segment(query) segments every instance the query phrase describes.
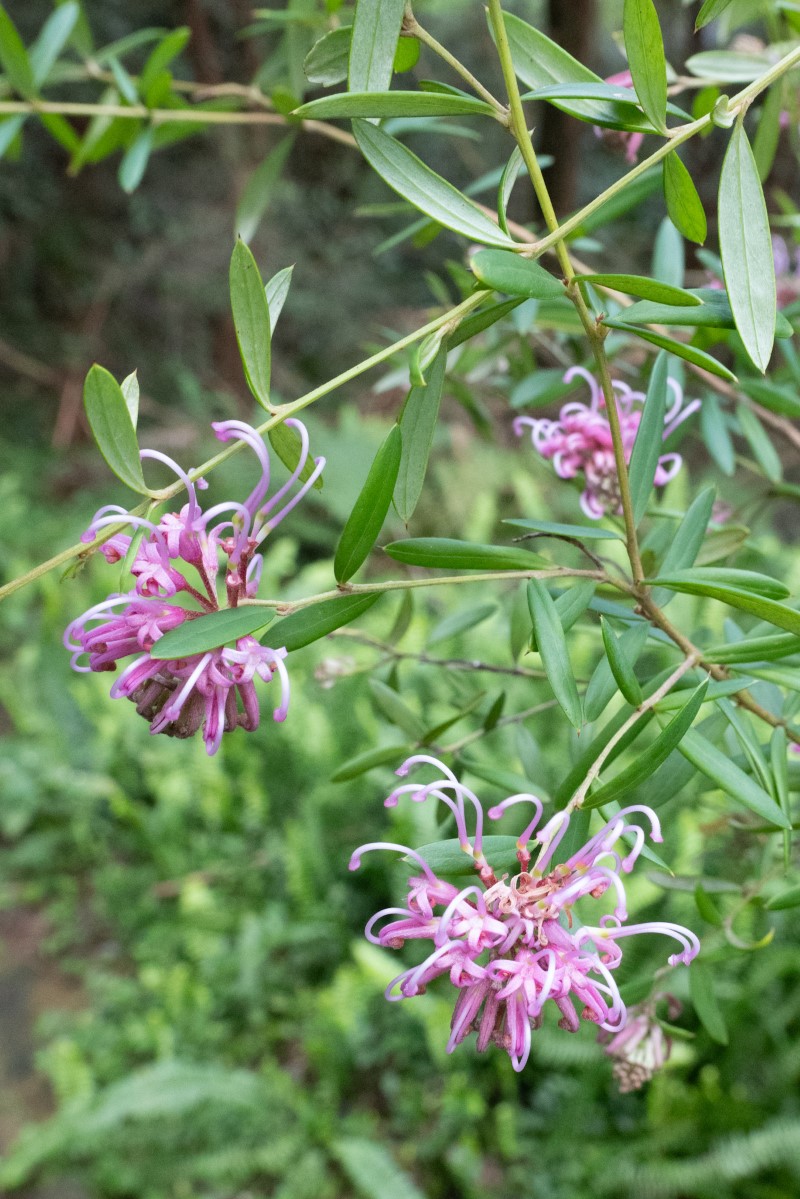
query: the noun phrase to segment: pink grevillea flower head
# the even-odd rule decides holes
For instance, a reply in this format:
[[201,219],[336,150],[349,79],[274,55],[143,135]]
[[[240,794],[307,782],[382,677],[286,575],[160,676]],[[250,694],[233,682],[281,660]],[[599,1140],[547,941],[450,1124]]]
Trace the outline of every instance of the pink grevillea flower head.
[[[590,519],[598,519],[608,512],[618,514],[622,512],[613,445],[604,396],[597,380],[584,367],[576,366],[565,372],[564,381],[568,383],[578,376],[585,379],[591,391],[591,403],[569,402],[562,407],[558,419],[517,417],[512,427],[518,436],[530,427],[532,444],[539,454],[553,462],[556,472],[561,478],[570,479],[582,474],[585,485],[580,498],[581,508]],[[616,396],[626,463],[629,462],[641,420],[645,394],[633,390],[623,381],[615,381],[613,385]],[[672,396],[665,418],[663,437],[667,437],[701,405],[699,399],[684,404],[683,390],[671,377],[668,381]],[[654,480],[656,486],[664,486],[674,478],[682,466],[681,455],[669,452],[659,457]]]
[[[285,665],[286,649],[262,646],[253,636],[241,636],[231,648],[221,645],[206,652],[169,660],[152,657],[155,644],[168,632],[182,624],[255,596],[261,571],[260,544],[309,490],[324,467],[324,458],[316,459],[314,469],[303,483],[299,482],[309,455],[307,431],[299,421],[286,420],[300,432],[301,452],[296,470],[270,498],[270,460],[263,440],[256,430],[240,421],[219,422],[213,426],[220,441],[237,440],[253,449],[261,469],[257,485],[243,502],[229,500],[203,511],[196,492],[208,485],[202,480],[193,481],[176,463],[157,451],[142,450],[141,458],[155,459],[170,467],[187,490],[188,502],[176,513],[166,513],[156,523],[111,504],[100,508],[82,539],[91,543],[105,527],[130,525],[134,536],[115,531],[100,548],[109,563],[130,557],[131,590],[111,595],[70,623],[63,639],[78,672],[114,671],[122,660],[131,659],[114,682],[110,696],[129,698],[150,724],[150,733],[189,738],[201,729],[208,754],[216,753],[224,733],[240,726],[249,732],[258,727],[261,712],[254,682],[280,679],[280,699],[272,714],[277,722],[286,719],[289,701],[289,680]],[[221,606],[218,583],[221,568],[225,602]]]
[[[405,854],[413,865],[404,907],[386,907],[372,916],[365,929],[366,938],[378,946],[399,950],[409,941],[429,942],[421,962],[402,971],[388,986],[385,998],[396,1002],[422,994],[431,981],[445,974],[456,991],[448,1053],[475,1031],[479,1052],[494,1044],[508,1051],[514,1070],[522,1070],[530,1053],[532,1032],[540,1027],[548,1001],[559,1011],[559,1028],[575,1032],[583,1018],[613,1036],[621,1035],[629,1019],[613,975],[622,960],[621,942],[627,936],[659,933],[677,941],[679,948],[669,959],[670,964],[689,963],[700,949],[692,931],[668,922],[629,924],[623,876],[631,871],[647,839],[662,841],[658,818],[649,808],[636,804],[617,813],[578,850],[557,864],[554,857],[569,825],[569,814],[561,811],[542,825],[543,803],[536,795],[513,795],[489,810],[489,819],[499,819],[508,809],[524,804],[533,813],[517,842],[518,874],[498,878],[483,851],[484,812],[479,798],[439,761],[424,754],[409,758],[397,772],[404,779],[412,768],[425,763],[439,773],[434,782],[401,784],[385,800],[390,808],[404,799],[419,803],[431,800],[443,803],[454,816],[459,846],[472,860],[478,877],[464,886],[439,878],[426,860],[408,847],[389,842],[371,842],[354,851],[349,869],[357,870],[365,853],[380,849]],[[578,901],[602,900],[604,912],[594,925],[578,924],[573,910]]]
[[615,1033],[600,1031],[599,1037],[607,1055],[614,1060],[613,1074],[619,1085],[620,1093],[627,1093],[642,1088],[666,1062],[671,1054],[672,1040],[657,1019],[655,1011],[656,1003],[659,999],[667,999],[669,1019],[674,1020],[680,1013],[682,1006],[672,995],[665,996],[658,994],[646,1003],[630,1009],[625,1027]]

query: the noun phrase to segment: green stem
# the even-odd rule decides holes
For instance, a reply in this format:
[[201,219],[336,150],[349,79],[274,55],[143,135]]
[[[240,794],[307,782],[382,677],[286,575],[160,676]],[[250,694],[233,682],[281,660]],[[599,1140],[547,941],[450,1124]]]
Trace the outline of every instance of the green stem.
[[409,5],[407,8],[403,26],[403,36],[413,36],[439,56],[444,61],[483,99],[500,113],[505,114],[505,108],[472,73],[469,69],[431,34],[421,26],[414,16]]
[[[462,319],[481,304],[490,293],[484,290],[475,293],[462,303],[323,384],[281,408],[257,429],[262,435],[294,414],[434,332],[448,325],[455,327]],[[53,570],[75,559],[87,557],[112,536],[126,528],[126,521],[121,518],[120,524],[106,529],[90,543],[79,542],[0,587],[0,601]],[[199,466],[188,471],[189,477],[194,481],[206,474],[241,450],[244,443],[235,442]],[[156,502],[163,502],[180,493],[183,485],[178,481],[162,491],[152,494]],[[144,515],[150,500],[131,510],[130,515]]]

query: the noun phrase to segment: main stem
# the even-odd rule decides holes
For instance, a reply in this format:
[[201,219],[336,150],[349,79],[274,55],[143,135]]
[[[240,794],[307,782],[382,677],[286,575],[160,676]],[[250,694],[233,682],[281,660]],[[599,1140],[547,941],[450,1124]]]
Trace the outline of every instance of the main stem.
[[[605,399],[612,440],[626,535],[626,546],[635,584],[640,584],[644,576],[639,549],[619,413],[604,346],[605,334],[591,314],[575,277],[575,273],[565,241],[561,238],[553,243],[567,286],[567,291],[575,306],[595,357],[600,383]],[[527,126],[504,20],[501,0],[489,0],[489,16],[496,43],[510,105],[510,129],[516,140],[530,177],[546,224],[552,235],[559,232],[559,224]]]

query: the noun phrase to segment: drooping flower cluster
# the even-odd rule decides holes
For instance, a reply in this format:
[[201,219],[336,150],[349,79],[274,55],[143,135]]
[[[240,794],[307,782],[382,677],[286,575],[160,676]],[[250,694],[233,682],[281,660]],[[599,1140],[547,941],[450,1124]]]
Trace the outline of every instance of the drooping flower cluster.
[[600,1040],[604,1043],[605,1053],[614,1060],[613,1073],[623,1094],[640,1089],[661,1069],[670,1056],[673,1043],[656,1017],[655,1009],[656,1001],[663,998],[668,1001],[668,1015],[673,1021],[680,1013],[682,1006],[673,996],[654,995],[648,1003],[630,1009],[625,1027],[616,1033],[600,1032]]
[[[619,514],[622,509],[611,433],[602,389],[596,379],[584,368],[576,366],[565,372],[564,382],[569,383],[576,377],[585,378],[591,390],[591,401],[589,405],[576,401],[567,403],[561,409],[558,420],[543,418],[517,417],[512,428],[518,436],[529,426],[533,446],[544,458],[552,460],[558,477],[570,479],[582,474],[586,483],[580,498],[581,509],[590,519],[598,519],[607,513]],[[641,420],[645,394],[635,391],[622,381],[614,381],[626,463],[629,462]],[[701,405],[698,399],[684,405],[683,390],[671,377],[668,381],[674,399],[665,415],[664,440]],[[682,457],[675,452],[659,457],[654,480],[656,486],[664,486],[676,476],[682,465]]]
[[[446,974],[457,991],[447,1050],[451,1053],[472,1031],[476,1032],[478,1052],[494,1043],[508,1052],[515,1070],[523,1070],[530,1052],[532,1030],[540,1027],[548,1000],[560,1011],[559,1027],[575,1033],[582,1018],[615,1035],[626,1027],[627,1012],[612,974],[622,959],[621,939],[632,935],[659,933],[675,938],[681,948],[668,959],[671,965],[690,962],[700,949],[693,932],[668,921],[628,924],[623,874],[630,872],[645,843],[645,831],[630,819],[637,812],[646,819],[652,841],[662,841],[659,823],[653,811],[638,804],[621,811],[564,862],[554,864],[554,855],[567,830],[570,816],[560,811],[539,829],[544,807],[538,796],[515,794],[488,811],[490,819],[497,819],[509,808],[523,802],[533,805],[535,815],[516,842],[520,873],[498,879],[483,852],[483,809],[479,800],[443,763],[425,755],[414,755],[396,771],[403,778],[417,764],[434,766],[442,775],[430,784],[401,784],[384,802],[391,808],[406,794],[419,803],[431,798],[442,802],[454,815],[460,846],[474,861],[479,881],[462,887],[438,877],[418,852],[391,842],[366,843],[352,854],[350,870],[358,869],[363,853],[380,848],[404,853],[419,869],[409,878],[406,907],[387,907],[370,918],[364,933],[372,943],[395,950],[416,939],[429,942],[432,947],[420,964],[404,970],[390,983],[385,995],[391,1002],[422,994],[433,979]],[[614,908],[591,926],[578,922],[573,908],[581,899],[600,899],[608,893],[613,897]],[[468,811],[474,815],[475,836],[467,834]],[[538,843],[538,855],[531,866],[530,840]]]
[[[289,701],[289,680],[284,661],[287,650],[264,647],[252,636],[240,636],[233,647],[220,647],[168,661],[152,657],[153,648],[164,634],[178,626],[256,595],[262,567],[261,543],[305,495],[324,467],[324,458],[315,459],[314,471],[297,487],[309,456],[308,435],[301,422],[289,419],[285,423],[299,430],[301,449],[298,465],[289,478],[269,499],[270,460],[263,438],[248,423],[232,420],[211,425],[220,442],[238,440],[253,449],[262,472],[247,500],[222,502],[203,512],[196,493],[208,485],[202,480],[193,481],[174,461],[157,451],[143,450],[141,458],[158,460],[171,468],[187,490],[188,501],[178,513],[166,513],[156,524],[114,505],[105,505],[96,514],[82,540],[92,542],[103,528],[129,524],[139,541],[117,531],[100,547],[108,562],[115,563],[131,556],[130,571],[135,583],[130,591],[112,594],[69,624],[63,640],[77,672],[114,671],[121,659],[132,658],[110,689],[112,698],[127,697],[150,723],[150,732],[186,738],[202,729],[208,754],[217,752],[224,732],[240,727],[250,732],[258,727],[260,715],[255,678],[268,682],[278,673],[282,697],[273,714],[276,721],[285,720]],[[220,605],[217,580],[222,563],[226,604]]]

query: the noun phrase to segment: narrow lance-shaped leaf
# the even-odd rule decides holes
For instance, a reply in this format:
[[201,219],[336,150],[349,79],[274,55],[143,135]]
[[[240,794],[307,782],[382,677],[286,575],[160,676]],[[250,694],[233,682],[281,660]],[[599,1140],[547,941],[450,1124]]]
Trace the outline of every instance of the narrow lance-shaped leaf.
[[659,20],[653,0],[625,0],[623,16],[623,31],[626,50],[634,88],[644,111],[655,127],[662,133],[666,133],[667,82],[665,53]]
[[289,653],[323,637],[354,620],[370,608],[380,597],[380,593],[339,596],[307,607],[286,617],[271,627],[262,639],[262,644],[275,648],[284,647]]
[[[617,684],[606,656],[602,656],[590,679],[583,698],[584,716],[587,721],[593,722],[601,715],[612,698],[617,692]],[[642,622],[627,629],[619,638],[621,650],[628,662],[635,665],[647,641],[649,633],[649,624]]]
[[250,177],[237,204],[235,223],[235,232],[245,243],[249,243],[254,235],[271,199],[294,141],[291,135],[284,138],[269,152]]
[[701,583],[677,576],[657,578],[648,582],[668,587],[674,591],[690,594],[704,595],[756,616],[760,619],[796,635],[800,635],[800,612],[787,606],[744,589]]
[[707,238],[707,222],[703,206],[688,170],[675,152],[666,157],[663,164],[664,190],[668,214],[672,222],[682,235],[689,240],[702,245]]
[[757,165],[746,133],[741,121],[736,124],[724,159],[719,188],[719,238],[725,281],[737,329],[747,352],[754,364],[764,373],[768,367],[774,342],[777,306],[773,251],[767,211]]
[[780,828],[790,827],[790,822],[773,798],[723,752],[696,730],[690,730],[677,745],[681,753],[700,771],[710,779],[729,796],[750,809],[769,822]]
[[516,145],[503,171],[498,188],[497,211],[500,226],[504,232],[510,236],[510,232],[507,220],[507,206],[517,177],[524,166],[524,162],[520,148]]
[[50,73],[71,34],[80,14],[80,5],[73,0],[69,0],[55,9],[44,23],[38,36],[28,51],[28,58],[34,81],[36,87],[41,87]]
[[421,493],[439,411],[446,369],[447,349],[445,345],[440,348],[428,371],[425,385],[411,389],[402,410],[399,423],[402,434],[402,454],[394,494],[394,502],[400,518],[406,523],[411,519]]
[[753,411],[740,404],[737,409],[737,417],[741,430],[749,444],[756,461],[771,482],[776,483],[781,480],[783,472],[781,459],[770,438],[760,421]]
[[395,560],[406,564],[439,569],[457,569],[491,571],[508,570],[519,571],[552,568],[552,564],[541,556],[520,548],[471,543],[449,538],[417,538],[393,542],[384,547],[387,554]]
[[639,524],[645,513],[654,482],[654,478],[663,447],[663,436],[668,390],[667,355],[662,351],[657,357],[652,368],[646,399],[629,464],[629,482],[635,522]]
[[0,4],[0,65],[14,91],[27,98],[35,94],[35,81],[27,53],[16,27],[4,7]]
[[433,92],[395,90],[389,91],[351,91],[321,98],[306,103],[293,111],[292,116],[304,119],[332,119],[455,116],[496,116],[495,109],[486,102],[474,97]]
[[394,62],[406,0],[358,0],[352,29],[348,76],[349,91],[381,91],[387,89],[391,81]]
[[725,10],[730,6],[733,0],[705,0],[697,16],[694,29],[698,30],[704,27],[712,21],[722,15]]
[[612,629],[606,620],[601,617],[601,628],[603,641],[607,659],[613,676],[624,698],[634,707],[638,707],[642,701],[642,693],[641,688],[632,666]]
[[356,121],[353,125],[356,140],[363,155],[376,172],[391,188],[432,219],[474,241],[494,246],[507,246],[515,244],[478,208],[454,187],[433,171],[399,141],[364,121]]
[[[702,490],[692,503],[671,541],[661,566],[661,573],[668,575],[693,566],[705,537],[712,513],[716,492],[712,486]],[[653,591],[654,602],[662,607],[673,598],[673,594],[663,588],[659,588]]]
[[727,1045],[729,1041],[728,1030],[714,990],[714,974],[703,963],[694,961],[689,968],[689,982],[691,999],[698,1017],[712,1039],[722,1045]]
[[342,532],[334,558],[334,574],[337,582],[344,583],[360,568],[371,550],[380,531],[391,503],[400,465],[402,449],[402,434],[399,425],[394,425],[375,457],[363,487]]
[[[693,346],[661,334],[649,328],[643,328],[622,319],[613,318],[603,321],[606,326],[624,331],[636,336],[704,369],[717,376],[731,382],[737,382],[736,375],[711,355]],[[691,311],[688,309],[678,309],[677,311]],[[701,310],[692,308],[693,312]]]
[[141,130],[128,149],[121,160],[118,172],[118,178],[120,186],[127,194],[131,194],[138,187],[142,180],[153,148],[154,138],[154,128],[149,125]]
[[271,334],[273,333],[289,291],[294,267],[290,266],[279,271],[269,279],[265,286],[265,293],[268,304]]
[[639,297],[646,300],[679,307],[699,307],[703,301],[696,293],[651,278],[626,274],[592,273],[575,276],[576,281],[596,284]]
[[143,494],[150,494],[143,477],[136,434],[127,401],[120,386],[111,374],[96,363],[88,372],[84,386],[84,405],[92,432],[102,455],[113,472],[133,490]]
[[255,605],[247,605],[241,607],[225,609],[188,620],[178,627],[167,632],[152,646],[151,657],[158,660],[173,660],[204,653],[254,633],[270,624],[275,619],[275,612]]
[[[302,446],[302,442],[299,434],[295,428],[283,423],[272,428],[268,432],[268,438],[273,449],[283,463],[292,474],[299,463]],[[306,482],[317,466],[312,453],[308,458],[299,476],[301,482]],[[320,491],[323,486],[323,477],[320,473],[314,482],[313,488]]]
[[570,663],[564,632],[553,600],[543,583],[535,578],[528,582],[528,603],[539,653],[555,697],[567,717],[575,728],[580,728],[583,722],[581,703]]
[[564,284],[538,263],[509,251],[497,250],[481,250],[472,257],[471,266],[475,275],[484,285],[497,291],[536,299],[553,298],[559,299],[565,296]]
[[138,418],[140,391],[137,372],[135,370],[125,378],[121,385],[121,390],[126,403],[133,427],[136,428],[138,422]]
[[411,751],[407,744],[400,746],[389,746],[367,751],[345,761],[331,776],[330,781],[334,783],[349,781],[378,766],[389,765],[395,767],[406,758]]
[[237,240],[231,259],[229,277],[231,302],[236,336],[246,380],[255,399],[269,411],[271,358],[270,318],[264,286],[258,267],[250,250],[241,240]]

